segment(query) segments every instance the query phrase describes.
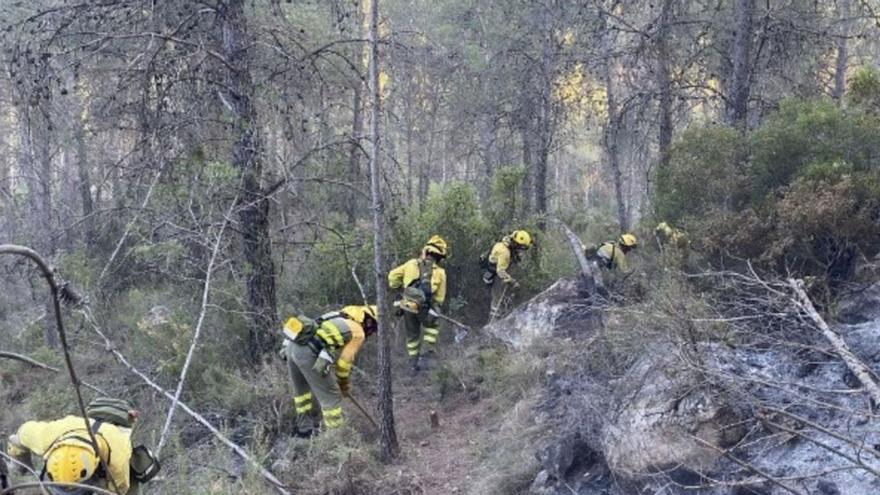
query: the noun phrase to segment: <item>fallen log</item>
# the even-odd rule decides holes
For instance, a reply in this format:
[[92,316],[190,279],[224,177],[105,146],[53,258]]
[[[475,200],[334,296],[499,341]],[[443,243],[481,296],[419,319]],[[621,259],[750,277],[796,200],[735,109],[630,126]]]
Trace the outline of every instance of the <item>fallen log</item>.
[[862,384],[871,397],[875,405],[880,406],[880,387],[874,380],[869,369],[858,357],[854,355],[845,342],[825,321],[816,310],[805,290],[803,281],[798,279],[787,279],[795,294],[793,301],[815,324],[826,339],[832,346],[837,354],[844,362],[849,369]]

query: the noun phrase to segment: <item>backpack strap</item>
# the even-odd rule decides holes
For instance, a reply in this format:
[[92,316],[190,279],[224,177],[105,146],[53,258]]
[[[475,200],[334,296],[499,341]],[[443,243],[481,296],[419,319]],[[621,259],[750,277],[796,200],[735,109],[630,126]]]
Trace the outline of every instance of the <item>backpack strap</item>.
[[432,260],[425,258],[418,261],[419,274],[419,278],[411,283],[410,286],[416,286],[424,292],[426,301],[430,302],[433,295],[432,283],[433,275],[433,271],[435,264]]

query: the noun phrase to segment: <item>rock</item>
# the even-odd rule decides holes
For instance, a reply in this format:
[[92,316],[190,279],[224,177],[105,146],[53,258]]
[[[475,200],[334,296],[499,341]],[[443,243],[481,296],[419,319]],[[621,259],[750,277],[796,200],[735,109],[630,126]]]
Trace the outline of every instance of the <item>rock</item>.
[[616,381],[614,389],[616,406],[602,429],[602,446],[608,466],[616,472],[637,475],[673,468],[704,472],[710,469],[719,456],[718,452],[692,439],[696,437],[710,444],[718,446],[732,443],[739,438],[730,438],[730,426],[739,420],[732,407],[722,401],[718,394],[704,386],[697,372],[684,368],[671,349],[660,348],[636,362],[624,376]]
[[840,491],[835,483],[827,480],[821,480],[817,483],[816,490],[823,495],[841,495]]
[[534,495],[551,495],[555,493],[555,489],[550,481],[551,477],[547,470],[542,470],[536,477],[529,489],[529,494]]
[[536,455],[544,470],[557,479],[564,479],[567,472],[574,462],[575,458],[575,454],[576,442],[571,438],[566,437],[555,441],[537,453]]
[[561,279],[528,302],[516,308],[506,316],[484,327],[484,331],[495,337],[508,343],[518,350],[525,348],[534,341],[544,338],[553,333],[564,332],[581,333],[590,326],[589,318],[584,319],[584,295],[577,281],[572,279]]
[[880,281],[860,291],[845,296],[839,301],[837,311],[837,319],[843,323],[852,324],[857,324],[880,319]]

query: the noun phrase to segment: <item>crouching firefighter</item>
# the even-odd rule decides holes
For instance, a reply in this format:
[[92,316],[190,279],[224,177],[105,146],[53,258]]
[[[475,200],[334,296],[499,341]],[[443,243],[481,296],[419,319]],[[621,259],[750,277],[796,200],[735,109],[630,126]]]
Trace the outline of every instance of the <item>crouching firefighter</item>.
[[294,403],[296,414],[296,436],[307,437],[315,434],[319,423],[314,401],[319,404],[325,428],[337,428],[343,425],[342,397],[351,392],[351,373],[356,356],[366,338],[377,332],[377,306],[348,306],[339,311],[328,313],[315,320],[300,316],[289,318],[283,327],[284,341],[281,355],[287,362],[294,389]]
[[633,250],[637,248],[638,242],[636,236],[630,233],[624,233],[615,241],[607,241],[598,246],[593,245],[584,247],[585,256],[597,267],[601,268],[601,275],[597,271],[596,281],[598,288],[607,294],[607,290],[626,279],[632,272],[626,256]]
[[438,314],[440,313],[439,307],[446,299],[446,271],[438,264],[448,256],[448,249],[446,241],[438,235],[434,235],[423,248],[420,257],[411,259],[390,271],[388,276],[389,284],[392,289],[403,289],[400,300],[395,303],[403,317],[407,335],[406,344],[411,368],[414,373],[421,368],[429,367],[435,353],[435,349],[439,336]]
[[491,299],[489,317],[490,322],[500,316],[506,301],[512,298],[513,290],[519,287],[518,283],[508,272],[509,268],[521,261],[522,253],[531,247],[532,241],[530,234],[524,230],[516,230],[503,237],[501,241],[495,243],[490,252],[480,257],[480,263],[483,270],[483,281],[491,290]]
[[[145,446],[133,448],[131,439],[132,429],[139,413],[125,400],[105,398],[95,398],[86,409],[88,431],[84,418],[72,415],[53,421],[29,421],[21,425],[15,434],[10,436],[7,447],[7,454],[22,464],[33,469],[32,456],[42,457],[43,463],[40,480],[58,484],[45,486],[47,492],[54,495],[85,495],[94,493],[87,486],[99,488],[124,495],[136,494],[139,484],[149,482],[161,470],[158,461]],[[91,440],[89,429],[97,441],[97,451]]]

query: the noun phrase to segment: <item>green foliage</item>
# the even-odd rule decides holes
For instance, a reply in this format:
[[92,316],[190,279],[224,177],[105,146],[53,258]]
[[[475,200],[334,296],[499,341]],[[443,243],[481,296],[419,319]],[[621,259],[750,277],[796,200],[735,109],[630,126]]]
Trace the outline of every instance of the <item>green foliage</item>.
[[491,226],[498,231],[506,231],[521,228],[515,224],[519,213],[523,208],[525,201],[523,194],[523,184],[527,174],[525,166],[509,166],[498,169],[493,177],[491,192],[486,209],[486,217]]
[[880,113],[880,71],[876,68],[868,66],[864,66],[857,70],[850,80],[848,96],[851,102],[875,113]]
[[741,135],[734,129],[716,126],[693,128],[686,130],[673,149],[669,166],[659,171],[656,180],[655,210],[660,218],[675,223],[686,217],[698,217],[713,209],[729,210],[737,207],[741,204],[744,191],[744,177],[737,165],[742,156],[744,144]]
[[340,221],[337,227],[327,226],[314,234],[315,240],[313,245],[304,248],[301,268],[288,277],[281,279],[280,286],[279,307],[282,317],[302,313],[313,315],[319,314],[327,310],[362,302],[362,297],[351,273],[353,267],[369,299],[375,292],[375,280],[372,275],[373,255],[372,230],[366,224],[351,226]]
[[876,221],[880,213],[880,177],[877,172],[852,172],[849,166],[834,163],[823,166],[817,165],[810,167],[808,176],[796,179],[791,185],[781,190],[777,200],[759,209],[748,209],[738,213],[711,216],[695,224],[702,249],[717,257],[729,253],[761,262],[765,267],[781,272],[813,277],[833,287],[852,276],[859,253],[872,258],[880,249],[880,228]]
[[[828,100],[804,101],[788,100],[744,141],[734,130],[714,127],[688,130],[675,147],[669,169],[658,174],[656,212],[665,220],[684,225],[692,234],[693,246],[717,260],[731,256],[761,262],[765,268],[798,275],[818,277],[832,285],[850,276],[859,253],[870,256],[880,250],[880,240],[876,219],[880,215],[877,160],[880,155],[880,119],[859,107],[844,109]],[[853,83],[863,95],[869,92],[873,75],[866,73]],[[747,140],[750,156],[745,156],[741,149]],[[739,163],[742,158],[748,158],[741,174]],[[749,198],[745,193],[747,183],[752,190]]]
[[858,109],[844,110],[830,100],[808,101],[786,100],[777,112],[752,135],[753,159],[749,170],[755,199],[760,200],[768,193],[786,185],[795,177],[814,164],[842,162],[848,163],[856,170],[866,170],[880,154],[880,121]]

